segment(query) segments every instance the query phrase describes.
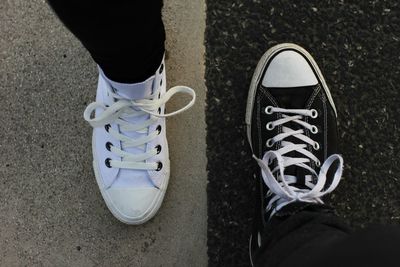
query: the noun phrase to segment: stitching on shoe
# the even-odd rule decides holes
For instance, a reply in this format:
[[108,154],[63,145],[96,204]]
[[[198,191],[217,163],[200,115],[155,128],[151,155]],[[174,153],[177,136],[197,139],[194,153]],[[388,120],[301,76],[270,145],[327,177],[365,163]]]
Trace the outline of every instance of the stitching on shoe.
[[317,84],[319,85],[315,88],[313,93],[308,102],[306,107],[308,108],[306,109],[309,109],[313,103],[315,98],[320,91],[321,88],[319,84]]
[[[307,104],[306,108],[309,109],[310,109],[312,104],[313,104],[316,97],[321,90],[320,84],[318,84],[314,90],[314,91]],[[312,149],[311,145],[307,145],[308,151],[312,152],[313,147]],[[315,164],[312,160],[311,162],[311,167],[314,168],[315,168]],[[310,137],[309,131],[307,131],[307,136]],[[309,120],[308,116],[306,119],[306,122],[310,121]]]
[[325,96],[321,94],[320,96],[323,104],[324,112],[324,130],[325,128],[324,137],[324,161],[327,157],[327,135],[328,131],[327,120],[327,109],[326,100]]
[[[266,97],[267,97],[270,102],[277,107],[279,106],[276,101],[270,94],[268,91],[264,90],[265,88],[261,86],[259,86],[259,89],[261,93],[262,94]],[[282,127],[280,124],[277,129],[278,133],[282,133]],[[261,143],[260,150],[260,159],[263,155],[262,154],[262,145]],[[261,131],[259,135],[259,140],[263,140],[261,138]],[[277,143],[276,145],[279,149],[280,145],[280,141],[278,145]],[[279,115],[278,118],[280,118],[283,116]],[[259,112],[258,114],[260,114]]]
[[258,156],[261,157],[262,152],[261,131],[261,120],[260,116],[261,112],[261,106],[260,102],[261,100],[259,96],[257,99],[257,120],[258,136],[259,154]]

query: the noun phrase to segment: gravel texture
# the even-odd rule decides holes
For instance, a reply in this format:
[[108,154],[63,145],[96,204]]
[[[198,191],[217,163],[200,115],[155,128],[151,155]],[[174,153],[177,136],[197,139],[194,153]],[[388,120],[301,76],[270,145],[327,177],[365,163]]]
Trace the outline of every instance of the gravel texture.
[[328,201],[336,207],[339,214],[355,228],[362,227],[371,223],[400,223],[400,141],[400,87],[400,3],[394,0],[382,1],[329,1],[325,0],[297,1],[232,0],[228,1],[207,1],[206,56],[206,82],[208,89],[206,119],[208,127],[207,146],[209,179],[208,190],[208,250],[210,266],[248,266],[248,241],[253,215],[253,175],[259,171],[252,159],[246,137],[244,120],[247,92],[253,71],[260,57],[269,47],[282,42],[294,42],[306,48],[316,59],[331,89],[338,111],[340,145],[345,161],[344,179]]

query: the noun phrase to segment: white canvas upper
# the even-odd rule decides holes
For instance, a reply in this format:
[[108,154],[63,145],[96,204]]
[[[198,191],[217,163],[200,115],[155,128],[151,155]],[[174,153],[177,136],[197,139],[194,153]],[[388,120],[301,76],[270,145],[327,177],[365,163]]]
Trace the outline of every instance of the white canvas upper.
[[[100,71],[97,93],[96,102],[90,104],[85,111],[84,118],[94,127],[92,140],[93,152],[93,165],[97,181],[104,200],[111,211],[120,221],[130,224],[140,224],[152,218],[161,204],[168,184],[170,169],[168,147],[166,136],[165,117],[185,110],[193,105],[195,97],[193,89],[185,87],[178,87],[172,88],[166,93],[166,80],[164,60],[154,75],[142,83],[132,84],[122,84],[111,81]],[[169,114],[164,114],[165,104],[174,94],[181,92],[190,94],[193,98],[189,104],[176,112]],[[156,148],[162,147],[160,151]]]
[[307,86],[312,86],[318,84],[318,81],[310,65],[307,61],[302,55],[295,51],[292,50],[282,51],[273,58],[268,67],[262,81],[262,86],[269,88],[289,88]]
[[148,96],[152,93],[153,89],[153,83],[156,76],[155,75],[150,77],[146,80],[142,82],[130,84],[117,82],[112,80],[108,79],[100,67],[99,68],[99,72],[102,77],[107,82],[111,85],[111,87],[117,90],[120,95],[130,99],[141,99]]

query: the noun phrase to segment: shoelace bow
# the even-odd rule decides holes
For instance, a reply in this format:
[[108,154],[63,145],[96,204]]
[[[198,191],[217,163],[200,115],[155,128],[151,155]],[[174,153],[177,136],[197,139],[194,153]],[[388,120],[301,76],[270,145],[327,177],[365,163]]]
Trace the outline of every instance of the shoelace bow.
[[[118,124],[120,128],[116,130],[109,127],[108,131],[113,137],[121,142],[121,149],[111,145],[111,151],[121,158],[121,161],[111,160],[110,165],[115,168],[120,168],[148,170],[156,170],[158,167],[158,163],[145,161],[159,153],[157,147],[143,153],[135,154],[124,151],[124,149],[135,147],[145,149],[146,144],[156,138],[160,131],[159,129],[148,133],[148,127],[156,122],[160,118],[169,117],[180,113],[190,108],[195,103],[196,95],[193,89],[185,86],[175,86],[159,97],[157,96],[157,92],[147,98],[138,100],[128,100],[113,92],[111,88],[107,89],[111,96],[119,100],[109,107],[100,102],[94,102],[88,105],[84,112],[84,119],[93,127],[103,127],[109,124]],[[192,98],[190,102],[182,108],[167,114],[162,114],[158,113],[158,109],[177,93],[184,93],[190,95]],[[142,116],[147,114],[150,114],[149,119],[142,122],[134,123],[127,121],[126,118]],[[119,132],[132,132],[132,131],[146,135],[135,139]],[[92,116],[97,108],[104,109],[98,116]]]
[[[269,190],[266,197],[272,197],[267,206],[267,211],[272,209],[271,216],[277,211],[287,204],[297,201],[313,203],[323,203],[321,198],[335,189],[339,183],[342,175],[343,165],[343,158],[337,154],[332,155],[327,158],[321,167],[319,174],[307,164],[315,163],[319,168],[320,162],[316,156],[306,149],[309,144],[316,150],[320,149],[318,143],[313,140],[304,134],[304,129],[294,130],[283,125],[290,122],[296,123],[309,130],[314,134],[318,133],[318,128],[302,120],[306,117],[316,118],[318,114],[316,110],[298,109],[286,109],[268,106],[265,110],[266,114],[281,113],[282,117],[275,121],[269,122],[266,126],[269,131],[278,126],[282,125],[282,133],[278,134],[267,142],[267,147],[272,147],[276,142],[281,142],[281,148],[275,151],[270,150],[265,153],[262,160],[253,155],[261,168],[263,173],[263,179]],[[304,186],[309,189],[295,187],[297,177],[285,174],[285,168],[293,165],[308,170],[311,175],[306,175]],[[325,189],[327,181],[327,172],[335,161],[340,161],[330,185]],[[296,151],[305,156],[296,158],[285,156],[283,155]],[[291,136],[296,138],[303,143],[297,144],[283,140]],[[277,164],[275,168],[271,169],[271,165],[275,159]]]

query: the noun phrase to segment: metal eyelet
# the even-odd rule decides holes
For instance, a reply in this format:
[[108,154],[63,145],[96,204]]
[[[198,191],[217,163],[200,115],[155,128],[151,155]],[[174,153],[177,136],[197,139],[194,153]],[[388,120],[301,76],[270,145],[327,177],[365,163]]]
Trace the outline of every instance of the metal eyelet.
[[267,148],[268,147],[272,147],[274,145],[272,139],[268,139],[266,143]]
[[314,124],[311,128],[311,133],[316,134],[318,133],[318,126],[317,128]]
[[320,148],[320,146],[318,142],[315,142],[313,146],[314,150],[319,150]]
[[266,124],[266,129],[268,130],[272,130],[276,127],[273,125],[274,124],[270,122]]
[[157,132],[158,136],[160,134],[162,129],[161,125],[158,125],[156,129],[156,130],[158,133]]
[[111,159],[109,158],[108,157],[105,161],[105,163],[106,167],[111,168]]
[[319,167],[321,166],[321,162],[319,160],[316,162],[316,166]]
[[271,106],[267,106],[265,109],[265,113],[269,115],[273,113],[272,110],[273,107]]
[[109,124],[107,124],[104,126],[106,131],[109,132],[109,130],[111,127],[111,125]]
[[163,165],[161,162],[156,163],[158,164],[157,167],[156,171],[160,171],[162,169]]
[[111,147],[114,145],[110,142],[107,142],[105,145],[106,149],[109,151],[111,151]]
[[158,145],[154,148],[157,150],[157,154],[161,154],[160,153],[162,149],[161,145]]
[[315,118],[314,119],[318,117],[318,111],[314,109],[312,109],[311,112],[311,118]]

